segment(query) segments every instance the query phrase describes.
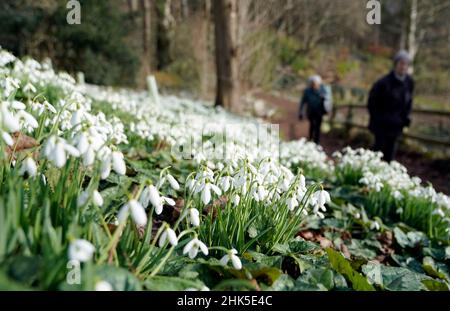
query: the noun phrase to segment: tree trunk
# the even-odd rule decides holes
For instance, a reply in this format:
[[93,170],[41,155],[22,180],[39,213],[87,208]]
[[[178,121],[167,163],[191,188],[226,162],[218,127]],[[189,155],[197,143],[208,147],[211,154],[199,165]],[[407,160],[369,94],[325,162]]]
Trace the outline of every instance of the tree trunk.
[[413,72],[413,65],[418,49],[417,33],[418,13],[418,1],[416,0],[411,0],[410,19],[410,24],[408,38],[408,48],[409,52],[412,62],[411,68]]
[[150,58],[150,53],[151,31],[151,0],[141,0],[141,4],[143,12],[142,27],[142,47],[143,51],[142,60],[143,69],[145,74],[146,75],[150,74],[151,69]]
[[210,36],[211,10],[211,0],[206,0],[204,8],[204,19],[202,23],[202,35],[203,39],[201,49],[202,47],[201,68],[201,95],[204,99],[207,97],[210,84],[210,68],[209,64],[210,56],[210,40],[209,42]]
[[237,45],[238,15],[238,0],[215,0],[214,5],[215,37],[216,71],[217,76],[216,99],[216,106],[222,106],[231,111],[237,111],[239,98],[239,81],[238,62],[239,64],[238,54],[239,50]]

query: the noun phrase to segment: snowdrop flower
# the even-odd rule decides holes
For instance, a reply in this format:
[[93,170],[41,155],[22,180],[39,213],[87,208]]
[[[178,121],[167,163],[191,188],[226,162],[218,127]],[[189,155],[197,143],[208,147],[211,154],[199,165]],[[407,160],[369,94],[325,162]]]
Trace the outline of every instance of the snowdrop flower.
[[173,246],[177,246],[178,244],[178,239],[176,234],[174,230],[172,230],[168,225],[161,235],[160,239],[159,240],[159,247],[163,247],[166,243],[168,241]]
[[24,110],[19,110],[16,115],[20,118],[19,119],[24,121],[25,125],[33,129],[37,128],[39,125],[35,118],[30,114]]
[[113,291],[113,287],[112,286],[109,282],[105,281],[102,280],[102,281],[97,282],[95,286],[95,291]]
[[241,261],[238,256],[236,256],[238,253],[236,249],[232,249],[220,260],[220,263],[225,266],[227,266],[228,262],[231,260],[233,266],[236,270],[240,270],[242,269],[242,265]]
[[328,192],[324,190],[321,190],[314,193],[311,198],[310,203],[313,207],[313,213],[315,214],[322,219],[326,216],[322,213],[327,211],[326,210],[325,204],[326,204],[332,201]]
[[168,173],[166,177],[169,183],[174,190],[178,191],[180,188],[180,186],[176,179],[171,175],[169,174]]
[[68,144],[65,140],[61,138],[56,136],[51,136],[48,140],[44,148],[44,154],[56,167],[61,168],[66,164],[67,159],[66,152],[73,156],[76,157],[80,156],[78,149]]
[[0,128],[0,131],[2,138],[7,145],[11,147],[12,146],[14,145],[14,141],[10,134],[4,131],[3,132]]
[[151,203],[154,208],[157,215],[161,214],[163,210],[163,200],[160,195],[159,192],[155,186],[151,185],[150,185],[143,190],[140,201],[144,207],[148,207],[149,203]]
[[93,193],[93,200],[94,204],[98,206],[102,206],[104,202],[102,197],[100,193],[96,190],[94,190]]
[[131,216],[136,225],[141,226],[145,226],[147,223],[147,216],[145,212],[145,210],[139,202],[133,199],[131,199],[128,203],[123,206],[120,210],[117,217],[120,223],[121,223],[125,222],[129,214],[129,212],[131,212]]
[[207,256],[209,252],[207,246],[197,238],[195,238],[186,244],[186,245],[183,250],[183,254],[188,254],[190,259],[195,259],[197,255],[199,250],[206,256]]
[[233,179],[229,176],[223,176],[225,177],[221,177],[219,181],[219,184],[223,191],[226,192],[230,189],[232,182]]
[[7,98],[8,97],[20,87],[20,82],[18,79],[10,77],[7,77],[5,80],[4,90],[4,94]]
[[190,208],[189,211],[189,217],[191,224],[195,227],[199,227],[200,225],[200,220],[199,213],[198,209],[194,208]]
[[20,129],[19,119],[14,116],[12,112],[8,110],[8,103],[4,102],[0,104],[0,128],[4,129],[6,132],[10,132],[11,133],[19,131]]
[[81,239],[79,239],[74,241],[69,245],[68,254],[69,260],[75,260],[81,262],[86,262],[92,259],[93,255],[95,251],[95,247],[89,242],[85,240]]
[[203,185],[203,187],[201,195],[202,202],[206,205],[211,201],[211,190],[217,194],[219,197],[222,193],[220,189],[220,188],[215,185],[210,183],[207,183]]
[[445,212],[440,208],[435,209],[432,213],[433,215],[437,215],[443,218],[445,217]]
[[72,116],[70,122],[72,128],[81,125],[82,122],[85,118],[86,113],[85,113],[84,109],[82,109],[81,107],[71,114],[73,115]]
[[24,92],[31,93],[36,93],[37,90],[36,89],[33,84],[32,84],[28,82],[23,88]]
[[298,208],[299,204],[296,198],[294,197],[291,198],[287,200],[287,205],[290,211],[294,211],[297,206]]
[[238,206],[240,202],[240,196],[236,194],[233,198],[233,202],[234,206]]
[[[86,205],[91,196],[90,192],[88,190],[84,190],[79,196],[77,202],[77,206],[80,207]],[[102,197],[100,193],[96,190],[95,189],[92,193],[92,200],[95,205],[100,207],[101,206],[102,206],[104,202]]]
[[22,165],[19,171],[19,173],[22,177],[26,172],[30,177],[32,177],[36,176],[37,172],[37,166],[35,162],[31,156],[28,156],[22,163]]
[[404,196],[403,195],[400,191],[396,190],[395,190],[393,194],[393,197],[397,200],[402,200]]
[[372,230],[374,230],[379,231],[380,229],[380,225],[377,221],[373,221],[372,223],[371,221],[370,228]]
[[112,166],[115,172],[119,174],[120,175],[125,175],[126,173],[126,165],[124,159],[124,157],[122,153],[117,151],[113,151],[111,156],[112,162]]

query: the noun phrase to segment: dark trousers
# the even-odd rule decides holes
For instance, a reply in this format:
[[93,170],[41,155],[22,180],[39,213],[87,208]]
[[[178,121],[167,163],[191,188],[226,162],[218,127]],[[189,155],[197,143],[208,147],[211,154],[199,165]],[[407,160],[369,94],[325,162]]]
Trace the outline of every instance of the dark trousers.
[[317,144],[321,143],[320,142],[321,127],[322,121],[322,116],[309,116],[310,127],[309,136],[310,140],[314,141]]
[[396,155],[398,145],[399,135],[395,135],[384,133],[376,133],[374,134],[375,138],[375,143],[373,149],[375,151],[384,153],[383,154],[383,158],[386,162],[390,162],[394,160]]

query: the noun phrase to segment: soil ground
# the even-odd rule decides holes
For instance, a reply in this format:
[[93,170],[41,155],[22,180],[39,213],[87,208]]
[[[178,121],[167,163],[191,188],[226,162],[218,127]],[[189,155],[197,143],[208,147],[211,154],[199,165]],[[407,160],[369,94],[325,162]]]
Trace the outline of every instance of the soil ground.
[[[419,177],[426,183],[431,182],[437,191],[450,195],[450,165],[448,160],[442,161],[429,159],[418,153],[403,150],[399,150],[396,160],[406,166],[410,175]],[[298,103],[294,101],[263,93],[258,93],[256,97],[265,101],[270,108],[277,108],[277,113],[269,121],[280,125],[280,130],[285,140],[296,140],[304,137],[308,137],[309,125],[307,120],[301,121],[298,120]],[[371,148],[367,145],[365,146],[332,133],[322,134],[321,145],[330,157],[336,151],[342,150],[345,146]]]

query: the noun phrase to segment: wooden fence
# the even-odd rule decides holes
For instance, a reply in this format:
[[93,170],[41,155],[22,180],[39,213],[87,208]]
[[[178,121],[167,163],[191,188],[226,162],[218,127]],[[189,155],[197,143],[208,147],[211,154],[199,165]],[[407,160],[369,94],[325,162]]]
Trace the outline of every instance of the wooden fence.
[[[450,147],[450,111],[444,111],[425,109],[413,109],[412,114],[413,124],[412,122],[411,130],[404,134],[402,137],[413,140],[429,145],[429,144],[444,147]],[[340,104],[335,106],[330,118],[330,123],[331,127],[338,125],[344,126],[345,129],[349,131],[353,128],[367,129],[368,123],[368,113],[366,105],[350,104],[344,105]],[[428,128],[432,129],[431,134],[429,133],[424,134],[423,131],[414,131],[415,124],[420,123],[421,119],[423,124],[423,128]]]

